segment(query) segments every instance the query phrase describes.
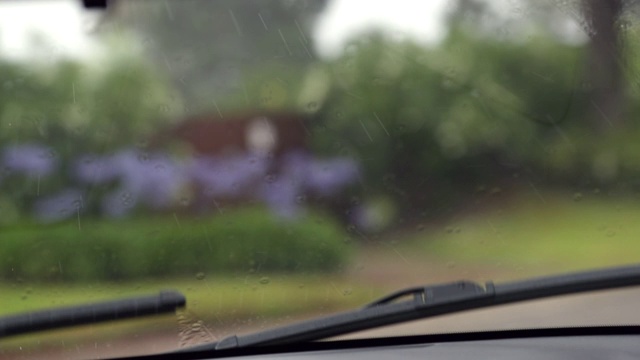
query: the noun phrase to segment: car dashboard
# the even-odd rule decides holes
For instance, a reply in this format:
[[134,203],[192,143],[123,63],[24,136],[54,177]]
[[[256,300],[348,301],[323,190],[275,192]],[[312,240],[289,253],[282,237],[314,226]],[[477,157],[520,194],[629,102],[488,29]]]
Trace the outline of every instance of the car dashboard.
[[640,326],[603,326],[513,330],[392,337],[312,342],[286,345],[264,346],[214,351],[185,351],[135,358],[142,360],[181,359],[225,359],[240,358],[248,360],[382,360],[441,359],[445,360],[514,359],[635,359],[640,358]]

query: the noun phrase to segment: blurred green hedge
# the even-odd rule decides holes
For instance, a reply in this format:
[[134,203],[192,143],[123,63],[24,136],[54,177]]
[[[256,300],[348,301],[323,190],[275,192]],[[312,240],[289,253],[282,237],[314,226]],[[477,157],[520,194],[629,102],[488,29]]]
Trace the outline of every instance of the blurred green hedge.
[[334,222],[318,214],[308,214],[296,221],[286,222],[272,216],[265,208],[245,208],[203,218],[143,218],[109,222],[93,220],[79,223],[73,222],[51,225],[25,225],[0,228],[0,276],[6,281],[103,281],[182,276],[200,277],[219,272],[326,272],[335,271],[345,264],[349,256],[348,234]]

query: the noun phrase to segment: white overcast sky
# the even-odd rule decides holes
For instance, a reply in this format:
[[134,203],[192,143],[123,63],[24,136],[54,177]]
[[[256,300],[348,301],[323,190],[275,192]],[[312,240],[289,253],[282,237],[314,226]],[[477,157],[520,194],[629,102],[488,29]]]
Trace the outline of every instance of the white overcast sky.
[[[337,55],[347,40],[357,34],[372,28],[381,27],[399,34],[406,34],[423,43],[435,43],[444,36],[443,15],[449,0],[331,0],[318,22],[314,34],[320,54],[327,56]],[[83,14],[79,0],[0,0],[0,54],[14,58],[29,56],[29,37],[34,31],[42,34],[52,45],[51,52],[82,56],[91,52],[92,39],[84,33],[92,19]]]
[[454,2],[445,0],[331,0],[317,24],[315,35],[320,53],[324,55],[334,55],[342,49],[345,41],[353,36],[373,28],[384,28],[388,30],[410,36],[416,40],[425,43],[437,42],[445,35],[444,20],[443,15],[447,9],[447,5]]

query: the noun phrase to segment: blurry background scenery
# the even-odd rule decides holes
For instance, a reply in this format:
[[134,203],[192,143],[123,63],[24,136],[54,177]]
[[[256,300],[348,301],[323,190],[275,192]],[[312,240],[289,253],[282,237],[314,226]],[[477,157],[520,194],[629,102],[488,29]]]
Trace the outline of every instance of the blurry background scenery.
[[[639,28],[640,5],[635,1],[478,0],[365,2],[338,0],[115,1],[105,13],[83,10],[79,1],[4,1],[0,2],[0,313],[5,314],[172,287],[187,293],[190,312],[154,328],[154,336],[177,335],[182,346],[244,329],[255,329],[306,316],[353,307],[396,287],[465,278],[502,280],[562,271],[636,262],[640,259],[640,147]],[[66,349],[78,332],[62,332],[47,342],[23,337],[27,354],[54,347]],[[145,334],[151,331],[137,323],[123,333]]]

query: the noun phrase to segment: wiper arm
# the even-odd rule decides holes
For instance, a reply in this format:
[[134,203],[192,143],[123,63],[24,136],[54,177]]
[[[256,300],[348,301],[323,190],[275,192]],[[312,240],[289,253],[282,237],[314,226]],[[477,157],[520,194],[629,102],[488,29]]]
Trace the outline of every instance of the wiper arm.
[[186,302],[185,296],[176,291],[162,291],[157,295],[136,297],[76,306],[64,307],[8,316],[0,318],[0,338],[46,330],[89,324],[147,316],[173,312],[178,308],[185,306]]
[[[640,285],[640,266],[629,266],[532,279],[495,285],[488,281],[484,286],[470,281],[462,281],[438,285],[411,288],[394,293],[370,304],[362,309],[343,313],[243,336],[230,336],[217,343],[207,344],[185,349],[187,351],[221,350],[234,348],[299,343],[323,339],[371,328],[468,310],[548,297],[599,290]],[[408,295],[413,295],[412,300],[396,301]]]

